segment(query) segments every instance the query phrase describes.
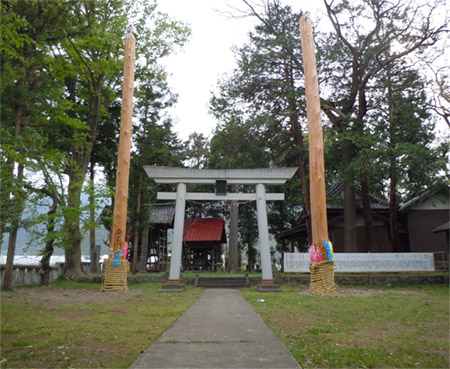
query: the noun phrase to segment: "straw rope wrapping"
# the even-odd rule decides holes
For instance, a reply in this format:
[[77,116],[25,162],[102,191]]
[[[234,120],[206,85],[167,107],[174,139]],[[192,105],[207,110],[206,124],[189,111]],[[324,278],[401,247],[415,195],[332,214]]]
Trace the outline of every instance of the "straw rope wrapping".
[[324,261],[310,264],[310,290],[314,292],[335,292],[336,290],[334,280],[334,261]]
[[[113,260],[115,259],[106,259],[104,262],[104,269],[103,286],[102,291],[119,291],[128,292],[127,281],[127,273],[129,272],[130,266],[129,261],[125,259]],[[112,262],[118,262],[120,265],[113,265]]]

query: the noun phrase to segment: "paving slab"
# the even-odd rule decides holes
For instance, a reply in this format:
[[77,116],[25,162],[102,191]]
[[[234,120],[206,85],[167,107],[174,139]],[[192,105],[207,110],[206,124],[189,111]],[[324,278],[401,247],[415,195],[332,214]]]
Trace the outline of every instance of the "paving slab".
[[132,364],[131,369],[146,368],[253,368],[301,368],[292,355],[243,297],[238,289],[206,289],[199,299],[153,344]]

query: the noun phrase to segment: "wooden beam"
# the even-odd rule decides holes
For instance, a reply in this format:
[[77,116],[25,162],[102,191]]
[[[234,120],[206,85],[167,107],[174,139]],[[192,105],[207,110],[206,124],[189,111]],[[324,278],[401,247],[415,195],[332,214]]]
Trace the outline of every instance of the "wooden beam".
[[328,235],[326,205],[325,173],[321,113],[319,91],[318,77],[316,63],[314,39],[312,31],[311,20],[300,17],[300,28],[303,60],[304,68],[306,99],[309,139],[310,192],[311,212],[313,245],[318,246],[323,246],[323,240],[329,241]]
[[110,247],[110,252],[116,253],[119,247],[123,245],[125,241],[126,229],[127,209],[129,186],[130,156],[131,150],[132,123],[133,105],[134,83],[135,55],[135,45],[136,41],[134,36],[131,32],[127,34],[125,46],[124,59],[124,69],[122,99],[121,121],[119,143],[115,198],[113,216],[113,222]]

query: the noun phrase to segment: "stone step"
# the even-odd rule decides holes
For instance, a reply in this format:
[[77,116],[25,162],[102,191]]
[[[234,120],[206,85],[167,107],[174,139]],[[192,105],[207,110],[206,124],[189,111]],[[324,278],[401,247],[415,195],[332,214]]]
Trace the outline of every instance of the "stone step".
[[250,286],[243,284],[222,284],[218,283],[216,284],[208,284],[204,285],[202,284],[198,284],[198,287],[211,288],[245,288]]
[[201,281],[205,283],[214,283],[218,281],[229,283],[246,283],[246,279],[244,278],[215,278],[217,279],[211,278],[198,278],[198,281]]
[[200,287],[211,288],[239,288],[248,287],[249,285],[248,279],[244,276],[242,277],[197,277],[194,284]]

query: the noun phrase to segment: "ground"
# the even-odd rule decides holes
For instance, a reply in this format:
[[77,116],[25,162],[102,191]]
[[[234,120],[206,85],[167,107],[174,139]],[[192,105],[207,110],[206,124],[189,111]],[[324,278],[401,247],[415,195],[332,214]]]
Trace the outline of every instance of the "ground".
[[107,367],[126,368],[172,324],[201,294],[201,290],[192,288],[177,294],[162,293],[160,284],[150,283],[132,287],[128,293],[120,292],[101,292],[101,284],[59,281],[57,286],[30,288],[17,288],[12,292],[1,292],[1,346],[0,368],[23,368],[28,367],[57,368],[94,368]]
[[[244,296],[304,367],[423,367],[448,368],[449,358],[448,327],[449,311],[448,286],[419,286],[398,288],[338,287],[336,293],[315,293],[310,291],[307,285],[285,285],[279,293],[260,293],[255,288],[241,289]],[[0,367],[73,367],[78,368],[127,367],[168,328],[202,294],[202,289],[188,286],[184,292],[170,293],[161,291],[161,283],[148,283],[129,286],[130,292],[101,292],[101,284],[62,282],[55,286],[34,288],[21,288],[1,293],[1,346]]]
[[357,288],[342,288],[336,287],[336,292],[328,293],[321,293],[310,291],[308,287],[304,286],[299,288],[299,295],[319,296],[340,297],[366,297],[378,295],[384,295],[390,293],[398,294],[415,295],[425,295],[424,291],[416,290],[391,290],[389,289],[385,290],[379,289]]
[[[120,292],[100,292],[100,284],[98,291],[90,288],[65,289],[62,294],[61,289],[53,286],[37,288],[25,288],[17,289],[13,292],[7,293],[5,292],[3,296],[3,303],[8,305],[8,301],[15,304],[28,302],[32,299],[48,305],[58,304],[91,303],[99,304],[112,302],[125,301],[131,301],[139,298],[141,291],[137,288],[126,293]],[[391,293],[398,294],[403,294],[424,295],[424,292],[419,290],[401,290],[357,288],[337,288],[335,293],[319,293],[310,291],[308,286],[297,286],[300,295],[343,297],[366,297]]]
[[137,289],[125,293],[117,291],[109,292],[101,292],[101,286],[99,285],[98,291],[91,288],[63,289],[63,292],[60,288],[51,286],[36,288],[23,288],[15,289],[14,292],[6,292],[2,295],[4,304],[13,303],[23,303],[35,300],[50,306],[55,304],[72,304],[77,303],[84,304],[97,303],[95,304],[112,303],[116,303],[119,301],[129,301],[134,299],[141,294],[141,291]]

